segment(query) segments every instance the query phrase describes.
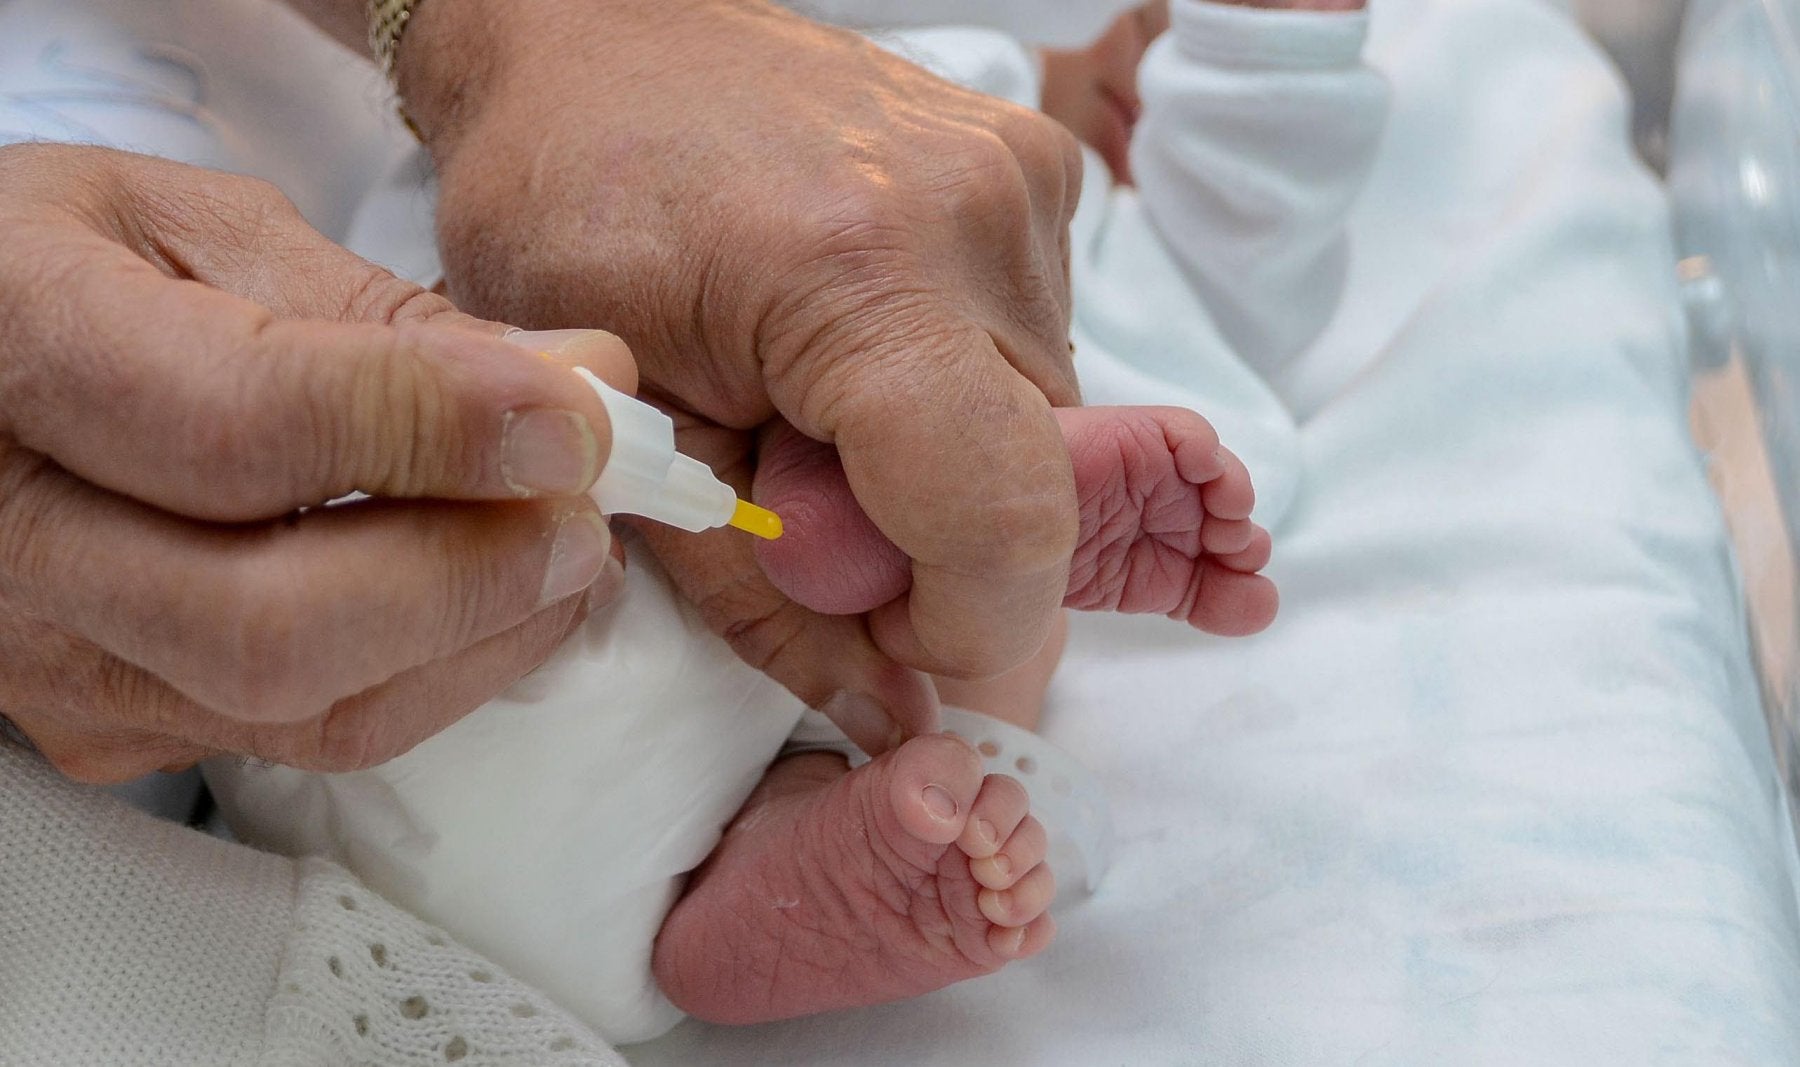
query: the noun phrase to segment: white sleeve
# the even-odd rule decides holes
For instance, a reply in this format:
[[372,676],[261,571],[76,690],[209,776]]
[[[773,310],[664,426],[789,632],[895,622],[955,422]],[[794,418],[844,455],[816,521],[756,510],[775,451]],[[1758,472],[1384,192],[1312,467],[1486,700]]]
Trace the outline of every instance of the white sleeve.
[[1141,70],[1142,115],[1132,148],[1132,167],[1146,214],[1238,355],[1266,372],[1298,354],[1328,322],[1341,293],[1348,258],[1344,220],[1371,167],[1386,112],[1388,90],[1384,79],[1361,61],[1367,14],[1254,10],[1200,0],[1174,0],[1171,31],[1154,45]]
[[797,12],[817,20],[860,29],[899,28],[934,25],[983,27],[1004,31],[1036,45],[1067,48],[1088,45],[1100,37],[1115,17],[1142,0],[910,0],[779,0]]

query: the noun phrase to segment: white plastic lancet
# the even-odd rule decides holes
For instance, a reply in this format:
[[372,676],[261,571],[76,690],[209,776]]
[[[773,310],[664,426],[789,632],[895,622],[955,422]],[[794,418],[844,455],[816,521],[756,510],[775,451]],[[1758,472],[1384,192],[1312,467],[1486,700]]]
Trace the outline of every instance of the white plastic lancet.
[[781,520],[771,512],[739,499],[731,487],[718,480],[707,465],[676,450],[672,418],[655,408],[608,385],[584,367],[574,371],[597,393],[607,411],[612,433],[611,454],[590,493],[604,515],[629,514],[643,516],[694,533],[730,525],[771,541],[781,535]]

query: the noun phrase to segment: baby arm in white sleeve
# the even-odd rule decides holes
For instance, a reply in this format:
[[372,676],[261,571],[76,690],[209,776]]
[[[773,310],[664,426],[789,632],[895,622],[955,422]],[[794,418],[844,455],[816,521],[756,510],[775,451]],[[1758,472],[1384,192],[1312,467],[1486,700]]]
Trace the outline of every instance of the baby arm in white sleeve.
[[943,26],[978,26],[998,30],[1034,44],[1073,47],[1088,44],[1102,32],[1111,19],[1134,4],[1135,0],[781,0],[785,5],[810,18],[859,29]]
[[1342,290],[1348,253],[1344,220],[1371,167],[1387,109],[1386,82],[1360,59],[1368,21],[1365,12],[1266,10],[1199,0],[1172,0],[1170,30],[1148,52],[1139,77],[1143,111],[1130,149],[1132,170],[1147,217],[1237,355],[1267,374],[1298,354],[1328,322]]

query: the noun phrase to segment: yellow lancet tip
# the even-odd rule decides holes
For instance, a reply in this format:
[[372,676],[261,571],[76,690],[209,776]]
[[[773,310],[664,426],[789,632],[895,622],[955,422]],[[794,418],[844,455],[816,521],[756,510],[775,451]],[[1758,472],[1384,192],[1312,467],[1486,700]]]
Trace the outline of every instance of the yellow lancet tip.
[[729,521],[730,526],[766,540],[775,540],[782,536],[783,528],[782,519],[773,512],[740,499],[737,503],[733,514]]

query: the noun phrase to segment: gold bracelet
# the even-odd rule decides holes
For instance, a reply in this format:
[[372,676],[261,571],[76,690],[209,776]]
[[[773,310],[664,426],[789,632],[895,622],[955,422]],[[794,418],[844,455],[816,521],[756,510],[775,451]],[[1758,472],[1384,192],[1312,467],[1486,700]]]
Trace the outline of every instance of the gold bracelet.
[[368,0],[367,8],[370,48],[391,83],[394,79],[399,46],[407,24],[420,0]]

